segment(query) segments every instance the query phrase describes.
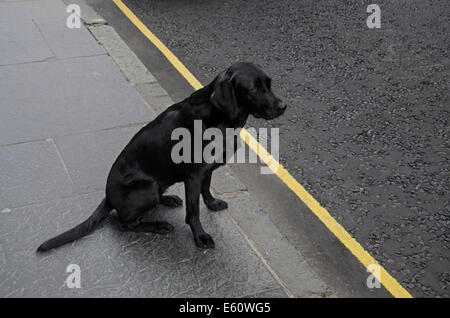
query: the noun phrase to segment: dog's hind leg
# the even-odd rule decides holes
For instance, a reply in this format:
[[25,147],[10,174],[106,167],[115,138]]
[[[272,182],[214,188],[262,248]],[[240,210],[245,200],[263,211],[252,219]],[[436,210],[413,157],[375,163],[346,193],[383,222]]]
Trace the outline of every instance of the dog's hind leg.
[[159,202],[159,196],[158,185],[153,181],[141,181],[137,189],[135,185],[119,209],[117,209],[118,217],[120,224],[119,228],[121,231],[142,232],[150,232],[162,234],[166,234],[173,231],[174,227],[170,223],[162,221],[156,221],[148,222],[142,220],[146,213],[156,207]]
[[173,225],[167,222],[163,221],[146,222],[138,220],[136,223],[121,224],[119,228],[121,231],[128,232],[148,232],[160,234],[167,234],[173,231],[174,229]]
[[165,206],[170,207],[178,207],[182,206],[183,201],[182,200],[179,196],[173,195],[162,195],[160,198],[159,203]]

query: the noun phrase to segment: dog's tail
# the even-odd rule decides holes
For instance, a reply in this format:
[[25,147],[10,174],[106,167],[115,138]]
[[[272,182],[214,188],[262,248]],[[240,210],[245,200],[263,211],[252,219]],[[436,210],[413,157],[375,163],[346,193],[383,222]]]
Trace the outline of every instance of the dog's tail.
[[43,252],[55,248],[90,234],[93,230],[99,226],[100,222],[108,216],[111,209],[107,206],[106,199],[103,199],[92,215],[86,220],[80,224],[73,228],[45,242],[38,247],[37,252]]

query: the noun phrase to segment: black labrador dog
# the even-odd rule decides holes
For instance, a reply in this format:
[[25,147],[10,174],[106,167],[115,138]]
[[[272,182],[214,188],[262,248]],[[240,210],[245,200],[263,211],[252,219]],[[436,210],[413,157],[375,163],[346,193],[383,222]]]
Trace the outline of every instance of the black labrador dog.
[[[182,205],[182,201],[178,196],[164,195],[165,189],[178,182],[184,182],[186,202],[186,222],[191,228],[196,246],[203,248],[214,248],[214,240],[204,231],[199,218],[199,200],[201,194],[206,205],[209,209],[216,211],[227,208],[227,202],[212,197],[210,189],[212,171],[224,163],[188,162],[174,163],[171,157],[171,151],[176,142],[171,138],[172,130],[182,127],[194,132],[194,120],[201,120],[203,130],[212,127],[218,128],[225,134],[226,128],[240,128],[244,126],[250,113],[255,117],[269,120],[277,117],[284,113],[286,106],[271,90],[271,80],[256,64],[240,62],[233,65],[221,73],[209,84],[182,101],[171,106],[139,131],[122,151],[112,166],[107,181],[105,198],[89,218],[72,229],[45,242],[39,246],[38,251],[45,251],[73,241],[90,233],[107,217],[112,210],[116,210],[121,230],[140,232],[168,233],[173,230],[173,225],[163,221],[151,222],[142,221],[143,216],[159,204],[174,207]],[[201,146],[205,148],[205,141]]]

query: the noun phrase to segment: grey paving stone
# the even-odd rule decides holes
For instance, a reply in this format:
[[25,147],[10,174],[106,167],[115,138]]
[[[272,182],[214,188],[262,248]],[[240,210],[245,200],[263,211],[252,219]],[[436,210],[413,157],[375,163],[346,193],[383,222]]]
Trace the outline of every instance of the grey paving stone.
[[168,96],[166,92],[165,96],[163,93],[165,90],[157,83],[140,83],[135,85],[136,89],[142,97],[148,104],[155,114],[160,114],[170,106],[174,104],[174,103],[170,96]]
[[80,28],[75,28],[71,29],[66,26],[66,18],[63,14],[61,18],[48,20],[49,19],[36,19],[35,22],[52,51],[57,58],[65,58],[85,56],[104,54],[106,54],[105,50],[99,45],[87,30],[82,23]]
[[253,294],[245,297],[248,298],[288,298],[288,297],[282,288],[275,288],[277,289],[273,289],[266,291],[262,291],[264,292]]
[[[184,223],[184,208],[170,209],[161,208],[154,218],[167,220],[175,225],[175,231],[163,236],[150,233],[125,233],[117,230],[112,220],[89,236],[74,243],[43,254],[35,254],[35,248],[44,240],[80,222],[90,214],[104,196],[101,192],[32,207],[15,209],[8,213],[0,214],[0,230],[2,243],[0,247],[0,259],[4,263],[0,267],[0,297],[79,297],[83,296],[98,297],[113,297],[117,296],[130,297],[233,297],[252,293],[276,285],[273,278],[224,213],[208,212],[202,205],[202,219],[205,229],[215,238],[216,250],[202,250],[195,247],[190,230]],[[68,275],[65,268],[70,264],[78,264],[81,270],[81,289],[68,289],[64,283]],[[171,192],[182,194],[179,187]]]
[[37,63],[33,63],[1,67],[0,78],[0,111],[2,115],[0,119],[0,145],[45,138],[108,128],[147,121],[152,118],[151,113],[142,99],[129,85],[113,64],[110,58],[105,55]]
[[10,208],[58,198],[75,194],[74,190],[59,158],[52,142],[44,141],[36,142],[0,147],[0,211]]
[[327,287],[323,281],[318,277],[309,265],[304,259],[300,252],[293,247],[270,220],[260,205],[247,194],[249,193],[237,193],[232,197],[226,199],[229,204],[229,212],[249,238],[256,244],[258,250],[288,289],[295,297],[301,297],[315,295],[322,295],[328,293]]
[[130,50],[126,44],[110,25],[96,25],[94,26],[90,26],[89,29],[98,41],[102,44],[117,64],[120,69],[132,84],[141,83],[156,82],[156,80],[134,53]]
[[53,57],[53,54],[35,25],[32,20],[20,20],[12,22],[0,22],[0,40],[1,46],[0,61],[0,65],[14,64],[21,63],[44,60],[49,57]]
[[80,193],[85,193],[100,190],[104,190],[108,173],[114,161],[122,150],[131,139],[132,137],[142,126],[136,126],[72,135],[56,138],[55,140],[58,147],[70,173],[72,179]]
[[228,165],[224,165],[213,172],[213,176],[211,184],[216,194],[232,193],[238,191],[242,191],[247,189],[245,185],[232,173]]
[[0,22],[11,21],[23,21],[28,20],[32,18],[40,18],[61,17],[62,14],[68,16],[68,13],[66,13],[66,5],[62,1],[58,0],[40,0],[38,1],[0,1]]

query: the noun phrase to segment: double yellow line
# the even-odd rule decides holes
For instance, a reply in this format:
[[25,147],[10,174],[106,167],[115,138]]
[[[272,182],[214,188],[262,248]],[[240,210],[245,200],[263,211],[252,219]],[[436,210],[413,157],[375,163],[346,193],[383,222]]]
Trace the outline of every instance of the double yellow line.
[[[258,142],[244,127],[241,132],[241,137],[253,151],[255,151],[262,161],[268,165],[279,178],[284,183],[289,187],[319,219],[351,252],[366,268],[371,265],[377,265],[378,271],[373,271],[372,273],[394,297],[405,298],[412,298],[412,295],[407,291],[357,242],[330,214],[326,209],[322,207],[288,171],[265,149]],[[121,0],[112,0],[124,14],[160,51],[175,68],[187,81],[195,90],[202,88],[203,86],[181,62],[134,14]]]

